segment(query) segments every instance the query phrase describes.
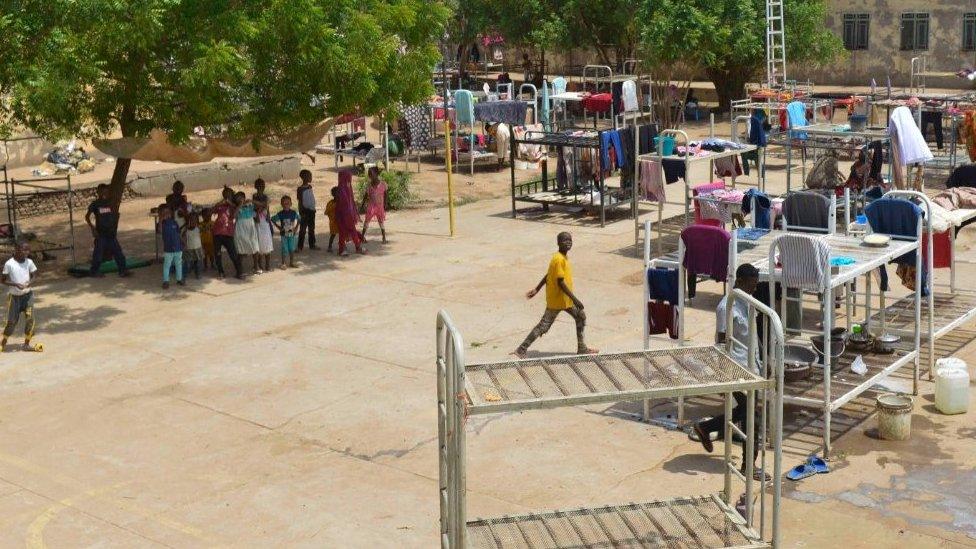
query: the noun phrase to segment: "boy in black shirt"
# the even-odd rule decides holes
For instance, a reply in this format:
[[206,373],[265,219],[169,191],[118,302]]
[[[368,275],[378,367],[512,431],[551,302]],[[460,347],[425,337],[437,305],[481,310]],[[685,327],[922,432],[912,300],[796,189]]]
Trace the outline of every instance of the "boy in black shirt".
[[91,230],[94,238],[94,243],[90,273],[94,278],[103,276],[100,270],[103,259],[106,255],[113,257],[116,263],[119,275],[124,278],[130,275],[126,267],[126,260],[117,238],[117,232],[119,217],[118,209],[112,205],[109,199],[109,185],[100,183],[97,187],[97,199],[90,204],[85,219]]

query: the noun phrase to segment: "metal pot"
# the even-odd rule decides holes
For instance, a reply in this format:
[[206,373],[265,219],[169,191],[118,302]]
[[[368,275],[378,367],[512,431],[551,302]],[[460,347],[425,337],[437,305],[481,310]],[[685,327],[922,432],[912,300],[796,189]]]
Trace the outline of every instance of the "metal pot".
[[812,365],[817,359],[817,354],[806,346],[792,344],[784,345],[784,381],[789,382],[801,381],[808,378],[812,371]]
[[[831,358],[830,362],[831,366],[831,371],[838,366],[837,358],[841,356],[846,350],[846,340],[843,338],[836,338],[832,337],[830,342],[831,350]],[[820,356],[823,356],[824,338],[822,335],[811,336],[811,341],[814,348]]]

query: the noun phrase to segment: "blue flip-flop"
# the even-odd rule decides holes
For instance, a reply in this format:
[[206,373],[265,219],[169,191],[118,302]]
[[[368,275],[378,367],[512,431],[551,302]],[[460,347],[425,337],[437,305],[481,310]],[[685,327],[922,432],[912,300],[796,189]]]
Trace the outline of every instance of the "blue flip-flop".
[[829,473],[830,469],[827,463],[822,459],[817,456],[813,455],[807,459],[807,464],[815,469],[816,473],[821,474]]
[[809,464],[805,463],[794,467],[786,474],[787,478],[794,481],[797,481],[817,474],[817,470]]

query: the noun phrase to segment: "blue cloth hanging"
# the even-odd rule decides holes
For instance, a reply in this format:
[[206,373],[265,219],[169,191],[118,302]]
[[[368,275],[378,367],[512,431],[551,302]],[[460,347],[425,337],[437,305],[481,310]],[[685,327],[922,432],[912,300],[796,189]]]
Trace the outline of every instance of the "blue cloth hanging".
[[658,268],[648,268],[647,273],[649,296],[649,300],[662,300],[672,304],[678,304],[678,272],[676,269]]
[[755,213],[753,213],[756,228],[765,229],[772,229],[771,208],[771,202],[768,195],[757,189],[751,188],[745,192],[742,203],[742,210],[744,214],[749,214],[752,209],[753,203],[755,203]]
[[[874,201],[865,208],[865,214],[873,232],[893,236],[917,238],[918,234],[918,221],[924,217],[924,211],[918,206],[907,200],[895,198],[883,198]],[[890,263],[904,264],[916,266],[916,251],[914,250],[895,259]],[[928,279],[927,266],[923,261],[922,284],[922,296],[928,296]],[[883,265],[880,269],[881,289],[886,292],[889,288],[886,268]]]

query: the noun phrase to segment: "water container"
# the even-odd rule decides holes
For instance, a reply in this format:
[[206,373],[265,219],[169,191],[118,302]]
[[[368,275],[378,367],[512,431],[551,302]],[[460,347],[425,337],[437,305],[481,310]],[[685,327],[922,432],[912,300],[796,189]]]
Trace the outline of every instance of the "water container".
[[948,366],[936,369],[935,384],[935,406],[942,414],[957,414],[964,413],[968,410],[969,398],[969,375],[963,362],[962,367],[954,366]]
[[910,396],[897,394],[886,394],[876,397],[876,406],[878,414],[878,427],[880,438],[884,440],[909,440],[911,432],[911,420],[914,401]]
[[674,154],[675,147],[676,143],[674,137],[670,136],[658,136],[654,138],[653,143],[656,149],[660,144],[661,155],[666,157]]
[[976,375],[976,368],[970,369],[965,361],[955,357],[947,357],[945,358],[937,359],[935,368],[936,372],[940,369],[945,368],[962,369],[960,370],[968,371],[971,381]]

